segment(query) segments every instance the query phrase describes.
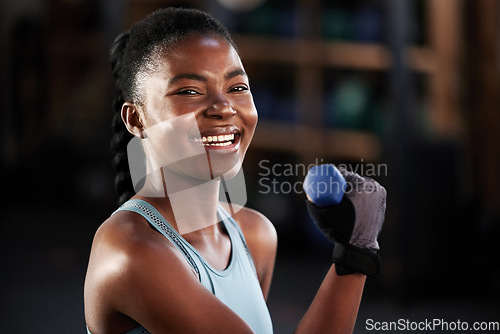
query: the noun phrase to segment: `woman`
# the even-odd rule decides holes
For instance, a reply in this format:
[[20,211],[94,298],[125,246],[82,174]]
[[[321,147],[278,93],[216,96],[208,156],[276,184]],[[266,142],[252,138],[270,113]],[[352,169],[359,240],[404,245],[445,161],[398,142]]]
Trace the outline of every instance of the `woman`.
[[[265,302],[270,286],[277,246],[275,227],[262,214],[249,209],[219,204],[219,187],[224,180],[236,175],[252,138],[257,121],[257,115],[246,74],[234,44],[225,28],[208,14],[194,10],[168,8],[154,13],[117,39],[112,47],[111,58],[117,85],[114,146],[117,151],[115,162],[119,168],[116,185],[122,193],[121,200],[132,198],[100,226],[94,238],[85,284],[85,314],[88,331],[94,333],[272,333],[272,325]],[[365,279],[363,274],[338,275],[333,265],[311,306],[297,328],[297,332],[351,332],[354,325]],[[140,139],[146,158],[147,175],[137,194],[132,193],[126,150],[130,138],[128,133]]]

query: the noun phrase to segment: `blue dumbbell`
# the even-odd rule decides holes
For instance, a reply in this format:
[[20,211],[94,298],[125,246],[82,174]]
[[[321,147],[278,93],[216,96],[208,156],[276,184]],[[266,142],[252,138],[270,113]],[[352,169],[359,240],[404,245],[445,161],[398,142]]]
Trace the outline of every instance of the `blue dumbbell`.
[[311,167],[306,176],[303,185],[304,190],[309,201],[320,207],[338,204],[342,199],[346,189],[346,181],[338,169],[332,164],[324,164]]

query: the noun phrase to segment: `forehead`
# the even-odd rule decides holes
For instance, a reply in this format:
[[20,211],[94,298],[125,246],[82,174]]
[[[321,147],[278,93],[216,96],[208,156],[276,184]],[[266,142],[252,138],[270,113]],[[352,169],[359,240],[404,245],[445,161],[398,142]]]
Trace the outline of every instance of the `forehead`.
[[224,74],[229,69],[241,68],[243,67],[239,56],[233,46],[225,39],[216,35],[204,36],[196,34],[190,36],[169,50],[167,54],[161,57],[160,67],[164,74],[173,75],[180,72],[206,71]]

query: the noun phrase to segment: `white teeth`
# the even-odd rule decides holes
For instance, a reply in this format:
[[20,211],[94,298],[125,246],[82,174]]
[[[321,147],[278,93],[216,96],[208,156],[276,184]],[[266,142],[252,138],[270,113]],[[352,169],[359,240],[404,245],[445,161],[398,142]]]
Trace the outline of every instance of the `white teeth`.
[[192,140],[196,143],[202,143],[206,146],[222,146],[220,147],[228,146],[232,144],[235,137],[235,135],[233,134],[229,134],[225,135],[209,136],[204,136],[200,138],[193,138]]

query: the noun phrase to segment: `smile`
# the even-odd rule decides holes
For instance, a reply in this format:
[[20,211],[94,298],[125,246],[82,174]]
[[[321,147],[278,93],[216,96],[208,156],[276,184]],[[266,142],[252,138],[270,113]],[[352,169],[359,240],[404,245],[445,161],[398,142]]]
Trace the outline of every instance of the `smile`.
[[196,138],[192,138],[192,141],[199,144],[203,144],[205,147],[218,146],[220,147],[229,146],[233,144],[235,139],[235,134],[221,134],[223,135],[204,136]]

